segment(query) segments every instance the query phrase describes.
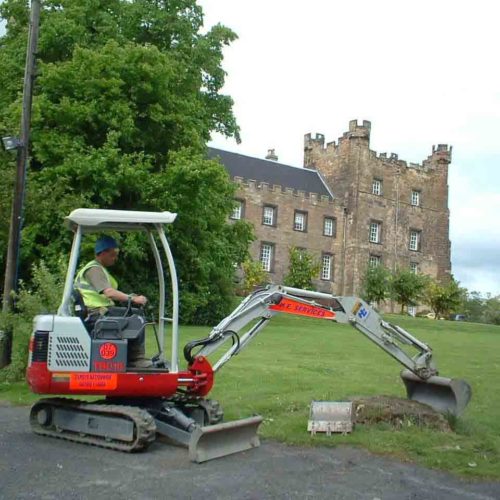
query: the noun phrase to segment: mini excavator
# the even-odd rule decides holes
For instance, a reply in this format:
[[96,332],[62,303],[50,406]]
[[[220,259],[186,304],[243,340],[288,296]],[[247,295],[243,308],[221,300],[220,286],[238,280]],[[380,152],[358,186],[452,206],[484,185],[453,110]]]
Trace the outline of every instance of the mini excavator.
[[[223,423],[223,413],[218,402],[206,398],[214,383],[214,376],[221,367],[249,344],[277,313],[291,314],[351,325],[404,366],[401,376],[409,398],[429,405],[439,411],[458,415],[466,408],[471,396],[471,387],[464,381],[439,376],[429,347],[399,326],[386,322],[364,301],[355,297],[346,297],[276,285],[257,290],[246,297],[234,311],[213,328],[207,338],[188,342],[182,350],[188,367],[180,370],[178,356],[178,309],[179,297],[175,265],[165,232],[165,225],[174,223],[176,213],[81,209],[74,210],[65,220],[74,235],[62,301],[57,313],[36,316],[30,343],[27,379],[33,393],[58,396],[41,399],[31,407],[30,422],[33,431],[38,434],[129,452],[146,449],[160,434],[188,448],[191,461],[202,462],[259,446],[258,429],[263,417],[257,416]],[[73,284],[78,262],[82,238],[86,234],[107,231],[143,231],[147,234],[158,272],[159,295],[158,320],[149,324],[141,310],[128,305],[112,307],[92,325],[87,324],[86,308],[74,300]],[[150,368],[127,367],[127,345],[153,324],[159,350]],[[166,281],[165,260],[168,266],[172,301],[171,317],[165,315]],[[170,323],[170,359],[165,356],[165,326]],[[64,397],[60,395],[103,397],[94,402]],[[223,352],[216,362],[209,362],[207,357],[219,350]]]

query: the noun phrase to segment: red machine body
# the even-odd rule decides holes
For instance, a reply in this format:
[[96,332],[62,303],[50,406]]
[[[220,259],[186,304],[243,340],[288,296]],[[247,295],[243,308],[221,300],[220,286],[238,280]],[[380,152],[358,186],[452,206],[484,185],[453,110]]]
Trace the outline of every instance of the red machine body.
[[137,372],[66,372],[62,371],[52,372],[48,370],[47,362],[32,362],[27,370],[27,380],[32,392],[39,394],[76,395],[90,395],[116,397],[136,397],[145,398],[149,397],[166,398],[173,396],[180,388],[185,388],[192,396],[206,396],[210,391],[214,382],[212,367],[206,358],[200,355],[186,371],[171,373],[165,370]]

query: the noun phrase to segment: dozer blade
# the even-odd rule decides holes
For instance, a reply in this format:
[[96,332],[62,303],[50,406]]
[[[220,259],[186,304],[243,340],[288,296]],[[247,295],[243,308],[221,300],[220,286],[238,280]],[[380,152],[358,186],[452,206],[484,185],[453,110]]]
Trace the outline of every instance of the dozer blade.
[[409,370],[403,370],[400,375],[406,387],[407,395],[408,399],[427,404],[437,411],[443,413],[450,413],[456,416],[460,415],[469,403],[472,393],[470,385],[466,381],[459,379],[454,379],[438,376],[432,376],[426,380],[422,379]]
[[189,457],[191,461],[199,463],[250,449],[260,445],[257,429],[263,420],[261,416],[255,416],[249,418],[218,424],[196,428],[192,433],[189,445]]

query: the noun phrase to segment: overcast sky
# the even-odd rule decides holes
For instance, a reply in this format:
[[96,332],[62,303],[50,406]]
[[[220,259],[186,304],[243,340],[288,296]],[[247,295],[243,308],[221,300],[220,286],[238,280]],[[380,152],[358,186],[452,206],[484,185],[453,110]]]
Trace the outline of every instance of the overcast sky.
[[281,162],[296,166],[303,166],[303,135],[308,132],[325,134],[327,142],[337,139],[346,130],[351,119],[372,121],[371,150],[396,153],[407,162],[421,163],[431,152],[433,144],[444,143],[453,145],[453,159],[449,174],[453,274],[469,290],[500,294],[500,154],[499,139],[500,129],[499,8],[495,0],[468,2],[441,0],[411,2],[403,0],[359,0],[355,2],[326,0],[295,2],[287,0],[201,0],[207,27],[219,22],[235,30],[239,37],[225,52],[224,67],[228,74],[224,92],[232,96],[235,102],[234,110],[242,132],[242,144],[214,136],[212,146],[263,158],[269,148],[275,148]]
[[281,162],[296,166],[303,165],[303,135],[308,132],[325,134],[327,142],[337,139],[346,130],[350,119],[370,120],[372,124],[370,148],[378,152],[397,153],[400,159],[420,164],[431,152],[433,144],[443,143],[453,145],[453,159],[449,173],[452,255],[452,267],[455,277],[470,290],[500,294],[500,112],[499,25],[500,3],[493,1],[477,0],[473,3],[441,0],[412,2],[401,0],[359,0],[355,2],[324,0],[293,2],[285,0],[201,0],[207,27],[219,22],[235,30],[239,37],[225,52],[224,67],[228,74],[224,92],[231,95],[235,102],[234,110],[242,132],[241,145],[214,136],[212,146],[263,158],[269,148],[275,148]]

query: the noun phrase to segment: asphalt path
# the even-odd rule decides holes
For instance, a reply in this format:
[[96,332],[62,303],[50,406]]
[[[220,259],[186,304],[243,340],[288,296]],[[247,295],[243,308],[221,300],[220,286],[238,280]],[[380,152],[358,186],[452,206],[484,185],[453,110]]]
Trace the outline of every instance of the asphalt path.
[[385,500],[394,499],[479,500],[500,499],[500,482],[467,482],[448,474],[374,455],[362,450],[347,447],[317,448],[292,447],[265,440],[260,448],[201,464],[190,463],[185,449],[160,442],[154,443],[146,453],[129,454],[33,435],[28,427],[28,407],[0,406],[0,499],[7,499],[150,499],[336,499]]

